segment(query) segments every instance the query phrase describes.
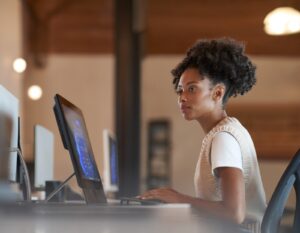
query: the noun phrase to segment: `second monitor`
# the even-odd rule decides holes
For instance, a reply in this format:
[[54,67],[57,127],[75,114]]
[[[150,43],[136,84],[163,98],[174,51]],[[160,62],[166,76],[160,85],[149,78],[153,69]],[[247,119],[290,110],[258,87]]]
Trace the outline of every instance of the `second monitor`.
[[34,167],[35,165],[34,172],[34,184],[35,188],[40,189],[44,189],[45,187],[46,181],[50,181],[54,179],[54,135],[51,131],[44,127],[40,125],[35,125],[34,130],[34,136],[35,140],[34,147],[34,156],[35,160]]
[[118,160],[117,141],[115,135],[108,130],[106,129],[104,130],[103,131],[103,137],[104,159],[104,177],[103,175],[104,188],[106,192],[118,192],[119,190],[119,177],[118,164]]

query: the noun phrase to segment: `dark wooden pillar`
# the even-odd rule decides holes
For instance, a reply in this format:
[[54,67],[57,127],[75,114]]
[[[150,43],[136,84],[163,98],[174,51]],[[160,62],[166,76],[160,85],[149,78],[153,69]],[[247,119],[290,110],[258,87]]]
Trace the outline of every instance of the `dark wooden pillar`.
[[139,194],[140,168],[140,82],[142,35],[142,30],[140,14],[142,9],[139,4],[143,1],[125,0],[115,0],[115,53],[116,57],[115,70],[115,94],[116,100],[115,105],[116,109],[115,114],[116,133],[118,142],[118,148],[120,157],[119,161],[120,175],[120,189],[119,196],[133,196]]

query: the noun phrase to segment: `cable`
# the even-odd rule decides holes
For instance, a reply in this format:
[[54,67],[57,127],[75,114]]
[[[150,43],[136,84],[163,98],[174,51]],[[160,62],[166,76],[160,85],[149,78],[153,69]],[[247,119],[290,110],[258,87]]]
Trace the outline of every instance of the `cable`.
[[18,148],[9,148],[9,151],[12,152],[17,152],[17,154],[19,158],[21,163],[21,167],[23,168],[24,176],[23,176],[24,178],[26,190],[26,196],[23,198],[27,201],[31,201],[31,187],[29,175],[26,163],[23,157],[21,150]]

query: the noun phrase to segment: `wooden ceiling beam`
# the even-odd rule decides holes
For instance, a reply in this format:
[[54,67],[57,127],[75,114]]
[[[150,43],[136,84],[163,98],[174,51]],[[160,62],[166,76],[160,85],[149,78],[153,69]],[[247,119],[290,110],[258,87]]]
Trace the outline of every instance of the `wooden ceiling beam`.
[[[275,0],[253,0],[249,1],[239,0],[217,0],[213,1],[205,0],[147,0],[145,35],[145,49],[146,55],[165,54],[181,54],[199,38],[214,38],[228,36],[247,42],[247,53],[258,55],[300,56],[300,34],[284,36],[268,36],[263,29],[263,20],[266,14],[276,7],[281,5],[283,1]],[[64,8],[60,8],[59,13],[55,14],[40,26],[32,20],[24,25],[29,25],[26,43],[30,43],[33,51],[35,46],[39,45],[40,40],[47,40],[46,49],[42,46],[36,49],[44,49],[46,53],[83,53],[87,54],[108,53],[114,53],[114,4],[112,0],[76,0]],[[36,13],[36,19],[44,20],[51,12],[57,12],[59,4],[68,3],[68,0],[41,0],[37,1],[31,0],[22,0],[30,3]],[[45,29],[47,35],[39,36],[38,33],[45,33]],[[293,5],[293,2],[286,2]]]

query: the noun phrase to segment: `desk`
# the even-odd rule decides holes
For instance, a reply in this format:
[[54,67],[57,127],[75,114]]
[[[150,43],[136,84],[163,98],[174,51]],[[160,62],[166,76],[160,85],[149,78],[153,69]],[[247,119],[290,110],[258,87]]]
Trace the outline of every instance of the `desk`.
[[205,233],[218,232],[226,233],[239,232],[235,227],[233,231],[233,226],[221,224],[215,219],[208,218],[201,216],[191,208],[177,205],[151,206],[92,206],[71,204],[65,205],[50,204],[48,205],[5,205],[0,206],[0,228],[1,233],[56,233],[60,232],[69,233],[136,233],[142,232],[143,233],[197,233],[201,232]]

